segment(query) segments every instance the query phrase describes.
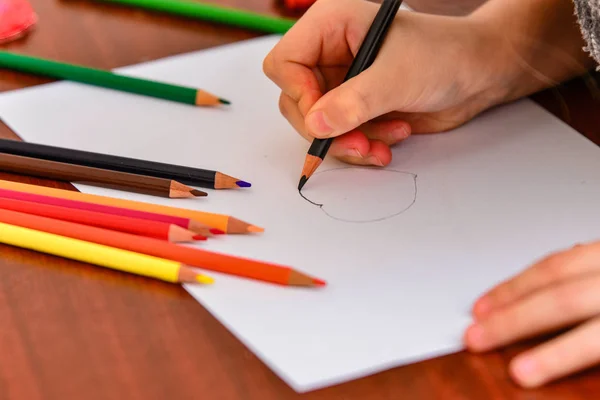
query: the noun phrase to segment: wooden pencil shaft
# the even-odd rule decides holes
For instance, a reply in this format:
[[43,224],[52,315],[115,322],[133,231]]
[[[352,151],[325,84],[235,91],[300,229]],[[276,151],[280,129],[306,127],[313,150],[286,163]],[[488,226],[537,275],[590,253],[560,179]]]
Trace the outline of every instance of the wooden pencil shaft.
[[122,75],[108,71],[60,62],[4,51],[0,51],[0,67],[52,78],[65,80],[142,95],[193,105],[196,105],[197,89],[180,86]]
[[177,282],[181,264],[170,260],[166,260],[147,255],[76,239],[4,223],[0,223],[0,242],[11,245],[61,257],[138,275],[146,276],[171,282]]
[[4,180],[0,180],[0,189],[24,192],[32,194],[50,196],[62,199],[79,201],[145,212],[162,214],[191,219],[228,233],[249,233],[251,228],[254,233],[256,228],[260,228],[236,219],[228,215],[201,211],[187,208],[174,207],[152,203],[136,201],[92,194],[16,182]]
[[0,222],[19,226],[96,243],[174,261],[204,269],[257,280],[286,285],[311,286],[311,278],[288,267],[224,254],[201,249],[192,248],[154,239],[118,232],[113,232],[95,227],[63,221],[54,221],[48,218],[0,209]]
[[153,221],[140,220],[116,215],[108,215],[91,211],[63,207],[49,204],[32,202],[8,198],[0,197],[0,209],[24,213],[33,215],[76,223],[143,236],[151,237],[164,240],[169,239],[170,228],[172,225],[165,223]]
[[165,179],[96,168],[37,158],[4,153],[0,153],[0,169],[10,172],[47,178],[93,185],[163,197],[171,197],[172,181]]
[[[384,0],[369,29],[344,79],[345,82],[361,73],[372,65],[378,53],[397,12],[403,1],[401,0]],[[307,153],[324,159],[332,143],[333,138],[325,139],[314,139]]]
[[155,223],[162,223],[166,225],[176,225],[189,230],[190,226],[200,225],[207,228],[209,227],[195,221],[185,218],[163,214],[154,213],[93,203],[66,199],[39,194],[18,191],[5,189],[0,189],[0,199],[4,198],[68,208],[76,210],[82,210],[105,214],[112,216],[121,216],[141,220],[143,224],[150,226]]
[[292,19],[260,14],[254,12],[194,1],[178,0],[99,0],[109,3],[138,7],[150,10],[163,12],[181,16],[230,25],[271,33],[281,34],[285,33],[293,26],[296,21]]
[[38,144],[5,139],[0,139],[0,152],[29,157],[96,168],[165,179],[172,179],[184,184],[210,188],[214,188],[216,171],[207,170],[163,163],[118,156]]

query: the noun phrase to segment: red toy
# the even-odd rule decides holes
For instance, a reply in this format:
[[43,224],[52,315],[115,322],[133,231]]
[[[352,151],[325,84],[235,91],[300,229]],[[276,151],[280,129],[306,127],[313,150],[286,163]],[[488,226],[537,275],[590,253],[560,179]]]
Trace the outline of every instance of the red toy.
[[6,42],[17,39],[26,33],[31,27],[37,23],[38,18],[31,5],[27,0],[0,0],[0,43]]
[[293,11],[301,11],[306,10],[316,2],[316,0],[283,0],[283,6],[287,9]]

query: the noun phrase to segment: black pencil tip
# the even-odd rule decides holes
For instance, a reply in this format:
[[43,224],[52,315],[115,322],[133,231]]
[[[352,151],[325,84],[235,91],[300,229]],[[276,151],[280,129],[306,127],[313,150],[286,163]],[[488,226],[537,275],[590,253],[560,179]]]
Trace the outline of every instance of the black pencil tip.
[[219,102],[222,104],[229,105],[231,104],[231,102],[225,99],[219,98]]
[[299,192],[301,189],[302,191],[303,186],[305,185],[308,180],[308,178],[304,175],[303,175],[300,180],[298,187]]

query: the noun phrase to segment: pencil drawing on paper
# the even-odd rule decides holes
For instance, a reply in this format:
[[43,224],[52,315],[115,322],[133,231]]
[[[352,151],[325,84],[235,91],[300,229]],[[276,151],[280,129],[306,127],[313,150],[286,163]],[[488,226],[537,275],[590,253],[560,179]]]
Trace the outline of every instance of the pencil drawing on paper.
[[309,203],[320,208],[330,218],[340,221],[354,223],[365,223],[382,221],[398,216],[411,208],[416,201],[417,195],[417,175],[410,172],[388,169],[375,169],[367,167],[355,167],[351,166],[322,171],[314,174],[309,183],[298,193]]

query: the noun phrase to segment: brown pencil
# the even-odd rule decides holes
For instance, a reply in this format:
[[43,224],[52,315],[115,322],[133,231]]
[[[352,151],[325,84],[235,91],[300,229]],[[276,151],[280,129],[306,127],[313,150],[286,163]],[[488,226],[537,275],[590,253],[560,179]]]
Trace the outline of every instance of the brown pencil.
[[133,174],[58,162],[3,153],[0,153],[0,170],[21,174],[35,176],[43,178],[62,180],[77,183],[157,196],[173,198],[187,198],[207,195],[207,193],[190,187],[173,180]]

